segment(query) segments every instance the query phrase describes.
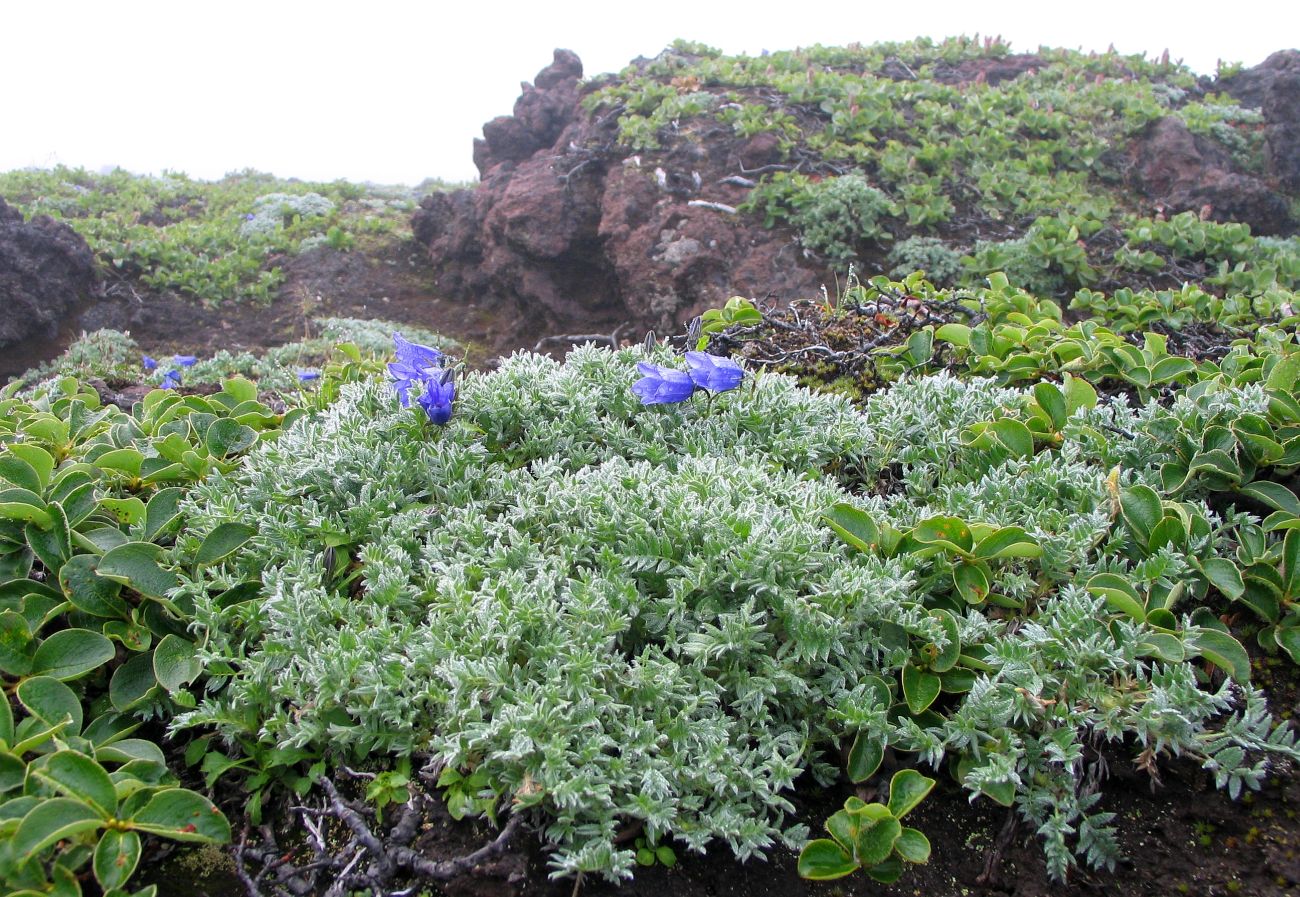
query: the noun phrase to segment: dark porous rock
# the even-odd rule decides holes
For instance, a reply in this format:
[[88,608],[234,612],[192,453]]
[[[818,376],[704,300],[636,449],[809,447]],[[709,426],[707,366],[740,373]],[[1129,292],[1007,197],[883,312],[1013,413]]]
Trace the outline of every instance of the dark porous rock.
[[1243,105],[1260,109],[1265,119],[1266,159],[1270,175],[1276,178],[1281,188],[1290,193],[1300,192],[1300,50],[1290,49],[1273,53],[1260,65],[1221,80],[1219,85]]
[[[32,346],[56,340],[71,317],[80,307],[98,295],[100,288],[93,255],[84,240],[69,227],[46,216],[37,216],[26,222],[20,212],[0,199],[0,358],[0,373],[15,373],[23,369]],[[10,371],[14,363],[23,365]]]
[[1130,173],[1133,184],[1150,202],[1150,212],[1171,215],[1189,210],[1216,221],[1234,220],[1247,223],[1256,235],[1288,234],[1294,227],[1287,198],[1261,179],[1237,170],[1226,150],[1208,139],[1192,134],[1180,119],[1170,116],[1154,121],[1129,149],[1133,166]]
[[674,333],[695,315],[736,295],[789,299],[817,294],[829,271],[804,257],[788,229],[766,230],[756,218],[732,213],[748,194],[743,172],[782,161],[783,151],[772,134],[742,140],[729,134],[700,138],[687,133],[666,135],[663,150],[639,154],[618,145],[617,116],[606,110],[584,111],[580,99],[597,85],[581,85],[582,63],[572,52],[557,49],[553,62],[524,87],[512,115],[491,120],[473,149],[482,180],[475,189],[426,197],[412,221],[417,240],[430,251],[440,293],[468,302],[514,303],[518,336],[563,332],[608,332],[625,324],[624,335],[634,339],[644,328]]

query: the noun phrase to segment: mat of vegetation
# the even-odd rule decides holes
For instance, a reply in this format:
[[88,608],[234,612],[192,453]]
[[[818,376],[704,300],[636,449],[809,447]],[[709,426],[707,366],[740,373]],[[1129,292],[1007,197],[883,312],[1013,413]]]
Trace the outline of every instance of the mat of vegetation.
[[281,179],[249,170],[216,181],[200,181],[176,172],[157,177],[135,175],[120,169],[104,174],[60,166],[50,170],[25,169],[0,174],[0,194],[28,216],[47,215],[67,223],[85,238],[111,281],[179,294],[210,307],[229,302],[269,304],[285,279],[282,268],[285,258],[321,246],[349,250],[360,240],[404,230],[421,188],[385,187],[345,182],[317,183]]
[[[1020,215],[1031,231],[968,254],[954,282],[905,268],[781,310],[737,299],[704,315],[687,339],[612,350],[582,347],[563,361],[519,353],[488,373],[466,373],[429,334],[393,341],[353,321],[343,354],[324,362],[321,343],[267,359],[144,359],[118,334],[88,338],[81,351],[0,393],[0,865],[0,879],[17,894],[129,893],[128,882],[165,841],[231,843],[236,886],[258,895],[476,887],[539,894],[615,884],[686,894],[733,890],[769,858],[781,894],[991,887],[1023,893],[1289,892],[1298,886],[1294,715],[1300,659],[1300,355],[1295,334],[1296,244],[1191,215],[1088,228],[1090,174],[1066,185],[1065,217],[1027,219],[1043,180],[1018,187],[982,213]],[[728,884],[709,871],[719,854],[744,861]],[[849,242],[877,239],[864,219],[852,219]],[[1173,838],[1215,855],[1206,866]]]

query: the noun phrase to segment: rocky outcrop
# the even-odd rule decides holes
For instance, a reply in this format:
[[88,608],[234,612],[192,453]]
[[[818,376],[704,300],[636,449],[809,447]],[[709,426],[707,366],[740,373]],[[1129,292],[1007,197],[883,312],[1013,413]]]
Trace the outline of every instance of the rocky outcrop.
[[1239,171],[1226,150],[1209,140],[1192,134],[1179,118],[1166,117],[1153,122],[1132,148],[1134,186],[1150,200],[1152,211],[1170,215],[1189,210],[1218,221],[1238,221],[1249,223],[1254,234],[1273,235],[1289,232],[1293,226],[1288,199],[1260,178]]
[[78,308],[98,294],[99,288],[93,255],[83,239],[69,227],[46,216],[37,216],[25,223],[21,213],[0,199],[0,359],[0,373],[14,373],[24,369],[31,345],[56,339],[64,324]]
[[428,248],[439,273],[438,288],[443,294],[517,303],[520,334],[618,326],[675,331],[696,314],[737,294],[789,298],[816,293],[825,275],[802,259],[789,233],[769,231],[728,211],[744,200],[747,189],[723,180],[774,159],[778,149],[761,141],[728,140],[706,147],[685,139],[650,161],[617,147],[616,115],[588,116],[580,107],[582,64],[572,52],[557,49],[553,62],[524,87],[512,115],[491,120],[474,146],[474,158],[482,179],[477,189],[427,197],[413,222],[416,238]]
[[1268,170],[1284,190],[1292,194],[1300,192],[1300,50],[1290,49],[1274,53],[1258,66],[1222,80],[1219,85],[1244,105],[1260,109],[1265,119],[1265,141]]
[[1208,138],[1192,134],[1178,118],[1168,117],[1155,121],[1131,149],[1133,185],[1166,213],[1194,210],[1216,219],[1248,222],[1256,235],[1292,234],[1300,223],[1291,218],[1288,194],[1300,193],[1300,50],[1285,50],[1272,54],[1261,64],[1208,85],[1208,89],[1226,92],[1246,107],[1259,109],[1263,117],[1262,173],[1243,173],[1224,148]]

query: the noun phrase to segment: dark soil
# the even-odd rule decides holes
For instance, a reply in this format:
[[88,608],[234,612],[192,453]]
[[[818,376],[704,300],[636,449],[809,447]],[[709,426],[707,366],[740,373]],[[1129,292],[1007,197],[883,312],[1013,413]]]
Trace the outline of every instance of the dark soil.
[[[384,243],[347,252],[321,248],[277,261],[288,278],[275,302],[267,306],[244,304],[206,308],[192,299],[165,293],[152,293],[135,281],[110,282],[105,300],[96,301],[83,311],[78,322],[82,331],[106,327],[129,331],[145,353],[161,357],[175,353],[209,355],[221,349],[235,351],[268,348],[311,336],[311,319],[326,317],[376,318],[425,327],[457,340],[467,347],[470,363],[480,366],[519,347],[530,346],[543,334],[534,332],[529,323],[477,302],[441,299],[433,286],[434,277],[425,251],[411,240],[396,238]],[[76,335],[67,333],[63,345]]]
[[[895,886],[881,886],[860,873],[835,882],[813,883],[798,877],[795,852],[778,846],[763,859],[739,864],[723,844],[702,856],[678,850],[676,866],[639,868],[633,880],[617,886],[596,878],[550,881],[544,853],[533,834],[518,835],[505,853],[475,871],[427,892],[457,897],[850,897],[1165,897],[1169,895],[1276,897],[1300,894],[1300,771],[1284,767],[1275,770],[1262,789],[1233,802],[1196,763],[1183,760],[1162,763],[1156,779],[1138,767],[1135,750],[1121,745],[1102,747],[1108,770],[1101,810],[1115,813],[1123,859],[1114,870],[1074,869],[1065,884],[1052,881],[1036,833],[1013,821],[1011,812],[984,799],[970,804],[967,792],[943,773],[931,795],[908,817],[908,823],[926,833],[934,848],[929,864],[909,867]],[[140,883],[158,882],[163,894],[223,897],[246,894],[228,858],[214,852],[179,851],[167,859],[158,858]],[[414,845],[427,858],[442,860],[467,854],[492,840],[497,831],[483,821],[454,823],[440,804],[431,802]],[[1300,669],[1282,658],[1256,658],[1255,681],[1269,692],[1276,713],[1290,718],[1300,709]],[[805,778],[794,797],[799,821],[820,835],[823,823],[852,793],[873,800],[876,795],[846,785],[824,790]],[[291,822],[281,836],[281,845],[294,839]],[[415,895],[428,884],[415,882]]]

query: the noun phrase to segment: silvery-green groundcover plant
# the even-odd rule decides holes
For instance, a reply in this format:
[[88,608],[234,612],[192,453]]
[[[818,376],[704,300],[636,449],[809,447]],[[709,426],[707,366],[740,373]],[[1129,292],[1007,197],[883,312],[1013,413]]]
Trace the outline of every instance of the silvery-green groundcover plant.
[[[615,837],[636,820],[650,843],[674,840],[695,851],[721,840],[744,859],[782,839],[798,846],[809,832],[789,824],[791,788],[805,770],[825,783],[840,775],[837,749],[860,737],[878,739],[931,766],[956,757],[971,794],[1006,796],[1044,837],[1052,871],[1062,875],[1078,854],[1096,865],[1114,861],[1110,820],[1084,770],[1085,745],[1108,738],[1139,751],[1198,756],[1232,789],[1256,784],[1267,767],[1240,748],[1295,754],[1286,731],[1272,728],[1257,692],[1230,680],[1200,681],[1191,662],[1161,660],[1142,649],[1147,623],[1118,619],[1083,583],[1118,563],[1106,555],[1114,483],[1107,476],[1126,451],[1101,437],[1109,428],[1139,431],[1149,411],[1119,405],[1077,410],[1055,452],[1023,459],[970,446],[962,431],[1028,401],[1022,391],[942,376],[906,381],[855,410],[846,400],[808,393],[783,376],[746,374],[739,386],[702,398],[645,406],[631,388],[648,363],[684,371],[682,360],[667,351],[584,349],[561,362],[525,354],[457,382],[454,413],[439,427],[418,407],[401,408],[389,383],[346,386],[339,402],[258,449],[242,468],[196,487],[182,540],[196,540],[231,520],[257,528],[245,549],[185,582],[176,598],[194,599],[211,681],[209,694],[181,725],[213,724],[230,739],[312,751],[331,762],[419,754],[486,784],[487,807],[530,815],[552,850],[553,872],[629,876],[635,853]],[[822,520],[836,503],[850,503],[899,528],[939,513],[1022,527],[1044,550],[1041,562],[1014,558],[993,570],[992,589],[1030,609],[1022,618],[971,606],[952,614],[955,630],[931,606],[951,602],[952,579],[934,575],[934,553],[875,554],[851,550]],[[889,698],[919,644],[946,648],[954,632],[978,668],[931,710],[899,714]],[[231,605],[210,597],[245,582],[261,582],[256,598]],[[896,472],[897,489],[867,497],[886,467]],[[1197,628],[1187,619],[1181,630],[1192,659]],[[1155,475],[1137,465],[1124,474],[1125,484]]]

